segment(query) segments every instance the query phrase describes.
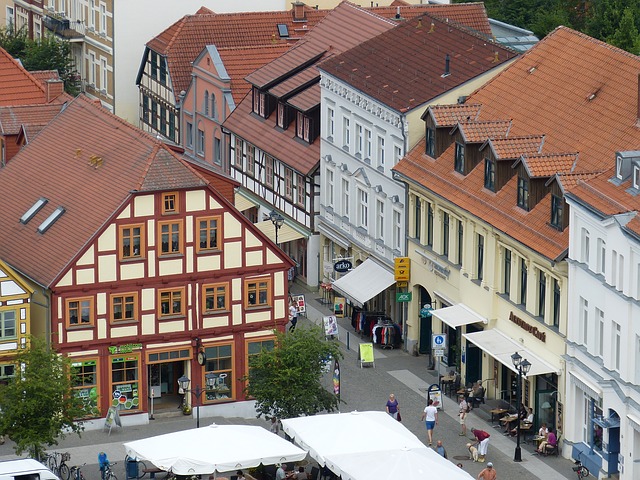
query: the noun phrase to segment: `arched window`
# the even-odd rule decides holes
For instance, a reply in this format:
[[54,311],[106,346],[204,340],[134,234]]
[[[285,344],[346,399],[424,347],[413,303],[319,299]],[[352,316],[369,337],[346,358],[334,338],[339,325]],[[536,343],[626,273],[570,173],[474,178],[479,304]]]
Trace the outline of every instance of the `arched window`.
[[213,118],[217,118],[217,109],[216,98],[214,93],[212,93],[211,96],[211,115]]
[[208,116],[209,114],[209,95],[208,91],[205,91],[204,98],[204,115]]

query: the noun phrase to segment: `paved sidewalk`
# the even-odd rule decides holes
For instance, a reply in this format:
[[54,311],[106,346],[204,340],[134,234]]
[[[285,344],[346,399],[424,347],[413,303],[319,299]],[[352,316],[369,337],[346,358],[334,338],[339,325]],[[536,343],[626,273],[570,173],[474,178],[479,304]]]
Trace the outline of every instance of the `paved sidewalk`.
[[[339,340],[343,344],[345,357],[341,363],[341,411],[383,410],[389,393],[394,392],[399,401],[403,424],[427,444],[426,431],[420,417],[425,404],[425,396],[428,386],[437,382],[436,372],[428,370],[425,356],[412,356],[401,350],[384,350],[374,347],[375,368],[360,368],[357,358],[358,344],[364,341],[352,330],[349,319],[339,319]],[[147,425],[114,428],[111,435],[102,430],[85,431],[81,437],[73,435],[61,440],[57,448],[50,450],[70,452],[72,465],[87,464],[82,468],[86,480],[100,480],[97,462],[98,452],[105,451],[112,462],[118,462],[114,470],[120,480],[125,480],[123,443],[166,433],[195,428],[195,419],[181,415],[168,418],[157,417]],[[488,413],[476,408],[467,420],[469,440],[471,427],[484,429],[492,434],[486,459],[493,462],[500,479],[532,480],[536,479],[555,480],[572,479],[571,462],[560,457],[538,457],[532,455],[533,448],[529,445],[522,445],[522,463],[513,462],[515,442],[490,425]],[[450,458],[454,463],[461,462],[464,469],[475,478],[485,464],[470,462],[465,445],[468,439],[457,435],[460,430],[457,414],[457,405],[450,399],[444,396],[444,410],[439,413],[439,423],[434,432],[434,441],[442,440]],[[320,324],[323,316],[330,314],[329,310],[318,301],[320,294],[309,292],[299,285],[293,285],[292,291],[305,294],[307,305],[307,316],[300,318],[299,325]],[[260,425],[268,428],[267,422],[262,419],[249,418],[200,417],[201,426],[213,423],[222,424],[245,424]],[[0,447],[0,460],[14,458],[13,443],[9,441]],[[331,379],[329,373],[326,379],[328,387]]]
[[[391,350],[374,347],[375,368],[367,367],[361,370],[358,360],[358,344],[368,341],[354,332],[349,318],[337,319],[340,326],[339,339],[344,346],[345,357],[341,364],[341,398],[345,402],[341,407],[342,412],[358,410],[383,410],[389,394],[394,392],[399,401],[403,424],[427,444],[426,428],[420,417],[426,402],[426,391],[430,385],[439,383],[436,370],[428,370],[426,356],[412,356],[401,350]],[[525,480],[541,479],[550,480],[573,479],[574,475],[571,469],[572,462],[561,457],[540,457],[533,454],[533,445],[521,444],[523,461],[519,464],[513,461],[516,443],[514,439],[503,435],[502,430],[491,425],[489,413],[481,409],[474,409],[467,418],[468,439],[457,435],[460,431],[457,402],[443,395],[444,400],[443,411],[439,411],[439,423],[434,432],[433,441],[442,440],[450,459],[455,463],[461,462],[465,470],[475,477],[486,464],[470,462],[465,444],[471,440],[470,428],[479,428],[491,434],[487,457],[487,461],[493,462],[499,478]],[[320,294],[306,291],[300,285],[293,285],[292,292],[305,294],[307,306],[307,318],[299,321],[300,326],[306,321],[319,325],[323,317],[332,313],[320,302]]]

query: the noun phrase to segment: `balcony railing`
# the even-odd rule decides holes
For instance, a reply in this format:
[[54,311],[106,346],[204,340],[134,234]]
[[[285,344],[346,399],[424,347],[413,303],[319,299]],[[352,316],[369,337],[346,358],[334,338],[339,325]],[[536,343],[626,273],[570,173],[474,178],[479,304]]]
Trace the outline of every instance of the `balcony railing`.
[[84,24],[81,22],[73,22],[59,14],[50,14],[45,16],[43,22],[45,27],[56,34],[66,39],[72,40],[84,37]]

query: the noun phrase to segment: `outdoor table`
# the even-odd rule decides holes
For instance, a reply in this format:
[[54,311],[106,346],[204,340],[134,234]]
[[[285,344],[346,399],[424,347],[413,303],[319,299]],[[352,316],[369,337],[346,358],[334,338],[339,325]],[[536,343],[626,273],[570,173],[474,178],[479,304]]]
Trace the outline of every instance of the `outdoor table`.
[[496,408],[491,410],[490,409],[491,419],[492,424],[495,420],[494,419],[496,416],[499,420],[501,414],[507,413],[507,410],[505,409],[500,408]]

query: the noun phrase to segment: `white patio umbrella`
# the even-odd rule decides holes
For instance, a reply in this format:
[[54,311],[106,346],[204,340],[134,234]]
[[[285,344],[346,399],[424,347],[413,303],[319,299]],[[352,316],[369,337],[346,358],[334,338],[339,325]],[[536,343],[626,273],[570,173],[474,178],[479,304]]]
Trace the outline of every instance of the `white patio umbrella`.
[[320,464],[325,465],[344,480],[382,480],[404,478],[421,478],[421,472],[428,472],[430,477],[452,480],[467,480],[471,478],[468,474],[424,445],[413,433],[385,412],[371,411],[320,415],[282,420],[283,430],[290,436]]
[[124,448],[129,457],[150,462],[158,468],[179,475],[211,474],[215,472],[225,472],[278,463],[294,462],[302,460],[306,457],[307,453],[291,443],[259,426],[233,425],[214,425],[171,433],[125,443]]

